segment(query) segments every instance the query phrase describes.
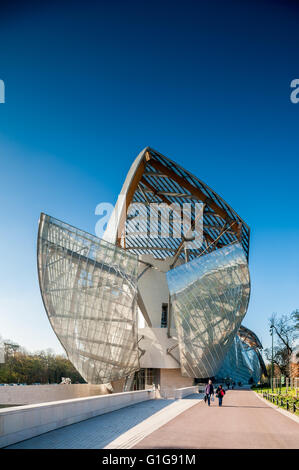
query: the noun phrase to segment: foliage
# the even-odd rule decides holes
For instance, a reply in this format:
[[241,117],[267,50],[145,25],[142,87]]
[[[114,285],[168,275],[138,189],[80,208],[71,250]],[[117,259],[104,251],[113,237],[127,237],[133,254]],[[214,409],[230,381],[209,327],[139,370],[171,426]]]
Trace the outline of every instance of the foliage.
[[29,353],[18,345],[10,341],[3,341],[5,353],[5,363],[0,365],[0,383],[24,383],[28,384],[37,383],[45,384],[50,383],[60,383],[62,377],[69,377],[73,383],[84,383],[84,380],[68,359],[63,355],[55,355],[52,350],[41,351],[34,353]]
[[[294,388],[288,388],[288,392],[286,392],[286,387],[276,388],[273,393],[271,388],[267,387],[263,386],[265,387],[252,387],[252,391],[253,390],[260,394],[265,393],[267,393],[274,396],[279,398],[278,405],[279,407],[284,409],[287,410],[286,402],[288,399],[289,405],[289,410],[287,411],[293,412],[293,403],[295,403],[297,409],[295,413],[298,417],[299,415],[299,400],[297,396],[296,391]],[[275,405],[277,405],[277,402],[275,402]],[[281,400],[282,398],[282,402],[281,404]]]

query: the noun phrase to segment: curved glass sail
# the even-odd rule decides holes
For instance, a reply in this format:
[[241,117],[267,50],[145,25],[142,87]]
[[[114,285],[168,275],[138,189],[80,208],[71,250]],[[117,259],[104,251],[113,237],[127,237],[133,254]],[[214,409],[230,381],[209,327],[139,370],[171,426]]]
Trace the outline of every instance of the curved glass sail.
[[257,383],[260,379],[262,371],[261,365],[258,352],[253,348],[249,346],[237,335],[234,339],[233,345],[226,356],[217,375],[217,381],[224,381],[226,378],[237,383],[247,384],[252,382]]
[[38,239],[38,268],[40,287],[45,308],[51,324],[70,360],[87,382],[96,384],[105,383],[125,377],[139,369],[137,337],[137,256],[126,252],[122,249],[62,222],[47,215],[41,214]]
[[166,276],[169,288],[171,304],[177,330],[182,374],[189,377],[204,378],[215,376],[231,346],[243,318],[246,313],[250,294],[250,280],[247,260],[242,247],[238,242],[194,259],[167,272]]

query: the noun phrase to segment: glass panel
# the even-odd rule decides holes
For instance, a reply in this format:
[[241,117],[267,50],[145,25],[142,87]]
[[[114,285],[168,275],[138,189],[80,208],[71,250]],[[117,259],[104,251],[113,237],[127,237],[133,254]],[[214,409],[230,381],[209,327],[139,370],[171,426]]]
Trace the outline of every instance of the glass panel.
[[250,292],[250,282],[248,266],[245,254],[240,244],[236,243],[222,248],[183,264],[167,272],[166,276],[170,292],[172,308],[178,335],[182,375],[199,378],[205,378],[215,376],[219,369],[223,360],[231,346],[235,335],[247,310]]
[[226,356],[217,375],[217,380],[224,381],[227,379],[236,383],[240,382],[243,384],[247,384],[252,382],[257,383],[260,379],[262,371],[258,354],[254,348],[250,348],[247,344],[242,341],[238,335],[234,339],[233,345]]
[[105,383],[125,377],[139,369],[137,337],[137,272],[138,257],[122,249],[42,213],[40,221],[38,244],[38,267],[40,286],[45,308],[51,324],[70,360],[88,383]]

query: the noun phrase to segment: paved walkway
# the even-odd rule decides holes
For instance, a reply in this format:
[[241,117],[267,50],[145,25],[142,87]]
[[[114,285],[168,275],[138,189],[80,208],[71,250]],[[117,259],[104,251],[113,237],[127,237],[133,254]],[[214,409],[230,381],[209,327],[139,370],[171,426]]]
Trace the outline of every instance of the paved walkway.
[[76,449],[131,448],[150,433],[154,431],[181,413],[198,404],[202,399],[202,395],[196,394],[190,396],[183,400],[169,400],[165,399],[142,402],[128,407],[61,428],[21,442],[7,447],[9,449]]
[[285,416],[256,396],[255,392],[242,390],[232,390],[226,392],[223,402],[223,406],[219,407],[216,401],[209,407],[202,402],[174,419],[157,430],[141,441],[134,447],[149,449],[165,448],[232,449],[299,449],[299,424],[291,419]]
[[209,407],[203,402],[200,394],[192,395],[181,400],[152,400],[127,407],[117,411],[86,420],[7,447],[18,449],[85,449],[142,448],[149,449],[156,448],[177,449],[184,448],[213,449],[237,448],[251,449],[274,448],[299,449],[299,423],[282,414],[259,398],[251,391],[239,390],[227,391],[223,401],[223,407],[219,407],[216,401]]

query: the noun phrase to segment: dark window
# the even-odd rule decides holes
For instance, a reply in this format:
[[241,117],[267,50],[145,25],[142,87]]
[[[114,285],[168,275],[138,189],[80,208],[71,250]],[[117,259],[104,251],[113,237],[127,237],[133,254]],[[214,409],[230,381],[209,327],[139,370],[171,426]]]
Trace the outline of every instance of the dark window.
[[167,326],[168,309],[168,304],[164,303],[163,305],[162,303],[162,307],[161,324],[161,328],[166,328]]
[[152,385],[154,383],[154,379],[153,370],[152,368],[147,368],[147,372],[146,383],[148,385]]

